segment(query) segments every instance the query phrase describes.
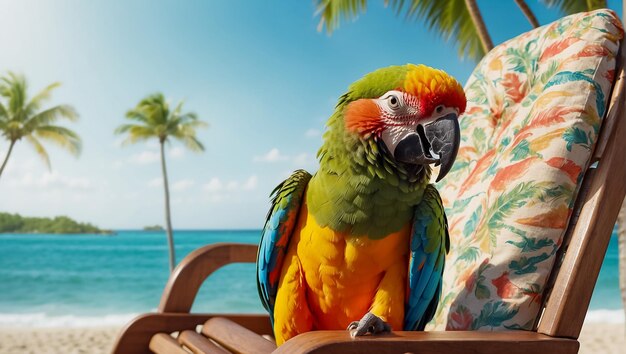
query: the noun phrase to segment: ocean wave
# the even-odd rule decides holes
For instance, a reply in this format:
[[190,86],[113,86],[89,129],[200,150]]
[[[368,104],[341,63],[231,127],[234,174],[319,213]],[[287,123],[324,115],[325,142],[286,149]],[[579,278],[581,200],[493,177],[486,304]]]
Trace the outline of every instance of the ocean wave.
[[116,314],[100,316],[88,316],[66,315],[54,316],[43,313],[27,313],[23,314],[9,313],[0,313],[0,328],[5,327],[15,328],[24,327],[32,328],[79,327],[97,327],[122,326],[138,315],[134,313],[130,314]]
[[599,309],[595,310],[588,311],[584,322],[597,323],[612,323],[614,324],[625,323],[626,317],[623,309],[614,309],[610,310],[606,309]]

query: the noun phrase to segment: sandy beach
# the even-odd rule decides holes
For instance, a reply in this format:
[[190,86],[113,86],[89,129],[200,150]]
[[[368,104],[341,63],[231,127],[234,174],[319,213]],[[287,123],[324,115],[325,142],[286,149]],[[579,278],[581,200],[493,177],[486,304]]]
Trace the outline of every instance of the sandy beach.
[[[68,328],[10,329],[0,328],[0,354],[37,353],[54,354],[58,353],[77,354],[104,354],[110,352],[120,327],[91,327],[87,328]],[[581,346],[580,354],[626,354],[626,330],[623,324],[586,323],[580,337]]]
[[626,354],[626,329],[623,323],[619,324],[591,323],[585,323],[582,330],[579,340],[581,344],[579,353],[584,354]]
[[102,354],[110,352],[114,343],[116,337],[121,327],[86,327],[84,328],[42,328],[30,329],[24,328],[14,329],[0,328],[0,353],[5,354],[34,354],[38,353],[47,354],[59,354],[63,353],[72,354]]

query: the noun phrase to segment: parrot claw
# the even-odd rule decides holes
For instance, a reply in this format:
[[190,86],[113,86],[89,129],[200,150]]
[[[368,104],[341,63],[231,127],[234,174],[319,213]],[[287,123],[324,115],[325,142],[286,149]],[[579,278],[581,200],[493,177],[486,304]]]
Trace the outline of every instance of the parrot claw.
[[388,333],[392,331],[390,325],[377,316],[369,312],[367,312],[360,321],[353,321],[347,328],[352,338],[365,335],[368,333],[375,334]]

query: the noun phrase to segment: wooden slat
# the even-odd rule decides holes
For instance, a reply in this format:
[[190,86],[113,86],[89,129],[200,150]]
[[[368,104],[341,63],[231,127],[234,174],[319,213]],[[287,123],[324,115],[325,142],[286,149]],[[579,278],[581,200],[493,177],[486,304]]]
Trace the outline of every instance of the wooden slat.
[[201,335],[194,331],[186,330],[181,333],[178,337],[178,342],[183,345],[195,354],[229,354],[229,352],[221,348],[212,342],[207,338]]
[[175,269],[168,281],[164,290],[158,310],[158,312],[165,313],[189,313],[195,298],[200,287],[206,278],[216,270],[227,264],[234,263],[253,263],[256,261],[257,249],[256,245],[247,244],[225,243],[219,243],[206,246],[198,249],[192,252],[187,256],[183,260]]
[[617,216],[626,192],[626,145],[623,140],[626,135],[626,122],[624,102],[625,98],[624,81],[624,73],[623,68],[618,74],[619,79],[613,93],[614,100],[609,107],[607,119],[614,122],[613,131],[603,128],[602,139],[608,139],[586,197],[577,223],[572,233],[571,239],[559,271],[538,328],[539,333],[561,337],[578,338],[588,307],[593,290]]
[[202,328],[202,333],[233,353],[252,354],[260,354],[271,353],[276,349],[276,345],[257,334],[241,326],[234,322],[224,318],[216,317],[207,321]]
[[160,354],[189,354],[189,352],[185,350],[179,345],[177,341],[168,334],[162,333],[156,333],[151,339],[149,344],[149,348],[153,353]]
[[245,327],[258,334],[271,334],[272,330],[268,315],[225,314],[168,314],[150,313],[139,316],[129,323],[121,332],[113,349],[112,354],[150,354],[149,345],[152,336],[156,333],[171,333],[176,331],[195,330],[196,326],[204,323],[208,320],[217,316],[226,318]]
[[455,353],[510,354],[544,353],[557,354],[576,354],[580,344],[574,339],[554,338],[534,332],[524,331],[489,332],[464,331],[434,332],[394,332],[388,335],[376,336],[366,336],[352,339],[346,331],[315,331],[302,334],[289,340],[273,353],[278,354],[322,353],[331,354],[353,354],[362,353],[393,354],[403,353],[428,354]]

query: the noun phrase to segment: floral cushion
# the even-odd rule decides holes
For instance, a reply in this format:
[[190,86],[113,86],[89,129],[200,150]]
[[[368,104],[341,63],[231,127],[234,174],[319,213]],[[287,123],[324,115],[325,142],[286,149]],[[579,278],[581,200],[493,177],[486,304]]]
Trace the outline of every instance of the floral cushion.
[[442,297],[434,319],[427,328],[431,330],[477,330],[532,329],[540,308],[544,287],[566,228],[576,196],[604,115],[614,74],[615,58],[623,31],[617,16],[609,9],[569,16],[549,25],[533,30],[496,47],[478,65],[465,87],[468,103],[466,112],[460,120],[462,136],[458,157],[452,170],[439,187],[448,215],[451,243],[444,274]]

